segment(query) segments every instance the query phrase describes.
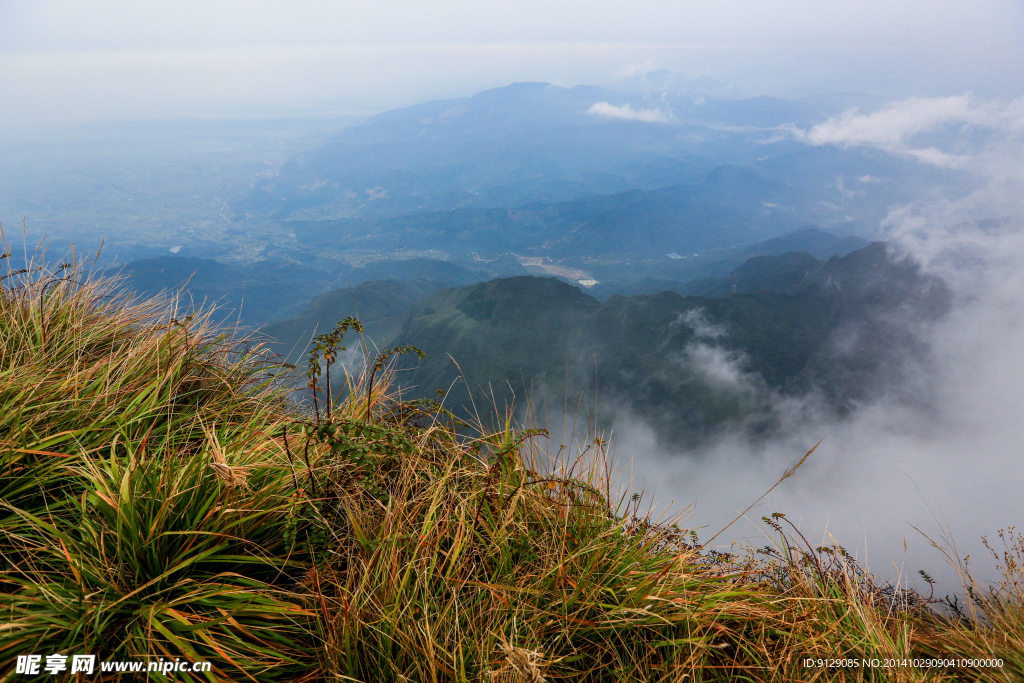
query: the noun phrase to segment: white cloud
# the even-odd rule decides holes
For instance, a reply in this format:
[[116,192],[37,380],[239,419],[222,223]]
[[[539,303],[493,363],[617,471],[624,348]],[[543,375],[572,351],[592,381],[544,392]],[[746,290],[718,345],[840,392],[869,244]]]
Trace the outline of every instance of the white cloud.
[[676,315],[676,320],[670,324],[670,329],[674,330],[681,325],[685,325],[691,329],[695,337],[706,339],[717,339],[726,336],[726,330],[722,325],[715,323],[708,318],[703,308],[698,307]]
[[634,109],[628,103],[618,107],[605,101],[594,103],[586,112],[592,115],[616,119],[638,121],[649,123],[667,123],[671,120],[660,108],[648,109]]
[[669,336],[661,346],[666,347],[669,341],[683,327],[689,328],[693,336],[693,340],[686,344],[682,352],[673,358],[674,362],[691,373],[712,389],[753,397],[762,386],[760,378],[746,370],[747,355],[739,351],[726,349],[713,343],[727,336],[726,327],[709,319],[703,308],[698,307],[677,315],[675,320],[669,324]]
[[743,394],[753,394],[756,389],[756,377],[746,372],[743,367],[746,362],[745,354],[704,343],[691,343],[686,345],[683,356],[678,360],[708,386],[716,390],[735,392]]
[[865,115],[855,109],[848,111],[838,118],[832,118],[822,124],[816,125],[806,132],[806,140],[812,144],[870,145],[892,150],[901,148],[908,137],[931,129],[942,124],[955,121],[982,123],[984,118],[969,96],[954,96],[934,98],[912,98],[894,103],[878,111]]
[[988,177],[1005,176],[1007,172],[1005,150],[1019,148],[1024,137],[1024,98],[1005,103],[976,101],[970,94],[930,98],[910,98],[892,103],[872,113],[861,113],[857,108],[805,130],[790,126],[786,128],[795,138],[814,146],[829,145],[874,147],[893,154],[914,158],[923,163],[937,167],[966,169]]

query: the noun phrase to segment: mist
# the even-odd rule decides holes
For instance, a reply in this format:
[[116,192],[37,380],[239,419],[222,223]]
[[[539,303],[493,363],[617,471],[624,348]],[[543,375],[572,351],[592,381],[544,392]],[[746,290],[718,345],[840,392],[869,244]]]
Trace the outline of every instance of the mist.
[[1021,55],[1024,18],[1018,3],[1002,0],[973,3],[909,1],[900,3],[840,1],[818,6],[785,0],[690,5],[660,1],[546,4],[529,0],[501,3],[450,2],[440,6],[399,1],[375,4],[305,0],[284,6],[274,3],[127,2],[111,0],[84,5],[63,0],[0,2],[0,85],[6,97],[0,123],[21,126],[60,121],[319,115],[370,113],[431,99],[460,96],[515,81],[545,81],[561,85],[608,84],[620,76],[659,68],[734,83],[741,94],[789,96],[839,90],[925,96],[970,91],[991,97],[1019,93],[1024,77]]
[[[769,439],[755,439],[738,427],[695,449],[666,448],[641,417],[622,411],[613,419],[613,448],[634,489],[645,489],[659,514],[685,512],[687,523],[708,540],[755,501],[810,449],[821,442],[799,471],[714,541],[727,549],[733,543],[763,547],[768,541],[760,517],[782,511],[814,545],[839,543],[884,579],[906,581],[929,593],[917,574],[920,569],[939,579],[938,596],[958,590],[958,574],[933,541],[970,566],[981,579],[993,579],[993,560],[980,539],[995,537],[999,529],[1024,523],[1020,492],[1024,489],[1024,293],[1024,185],[1018,161],[1024,151],[1021,102],[978,104],[968,99],[896,102],[880,115],[851,113],[798,136],[812,144],[871,145],[937,165],[955,163],[972,170],[984,187],[960,200],[893,207],[879,237],[890,241],[892,258],[911,257],[925,273],[941,278],[952,292],[953,310],[933,324],[902,319],[906,333],[928,350],[923,360],[906,355],[901,371],[843,417],[826,408],[818,396],[773,396],[771,409],[780,427]],[[757,391],[756,383],[742,374],[742,358],[710,357],[709,372],[747,386],[728,390]],[[925,155],[908,142],[911,137],[953,124],[959,133]],[[848,340],[835,338],[837,354]]]

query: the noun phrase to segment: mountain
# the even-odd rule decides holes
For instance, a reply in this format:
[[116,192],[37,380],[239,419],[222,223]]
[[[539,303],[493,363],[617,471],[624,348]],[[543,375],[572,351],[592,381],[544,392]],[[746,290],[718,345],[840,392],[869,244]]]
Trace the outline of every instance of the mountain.
[[384,259],[369,262],[359,267],[344,270],[342,276],[350,285],[377,280],[391,279],[402,280],[422,280],[433,281],[450,285],[466,285],[489,279],[495,275],[495,271],[504,271],[508,269],[508,264],[484,264],[485,268],[477,267],[473,268],[461,266],[452,262],[420,257]]
[[759,256],[750,258],[727,278],[707,278],[694,281],[672,289],[683,294],[710,297],[722,297],[730,294],[761,291],[769,291],[786,294],[795,294],[818,274],[824,264],[807,251],[794,251],[778,256]]
[[397,344],[415,344],[427,353],[427,358],[403,384],[418,386],[424,395],[432,395],[436,389],[455,389],[448,400],[450,407],[468,407],[471,403],[470,396],[456,379],[461,373],[482,397],[496,396],[500,401],[510,401],[513,394],[523,395],[521,389],[549,380],[554,383],[572,373],[572,387],[583,386],[584,377],[578,373],[579,358],[574,350],[584,344],[590,320],[600,307],[600,303],[580,290],[555,278],[521,276],[494,280],[461,290],[447,289],[422,299],[412,307]]
[[243,266],[227,264],[209,259],[171,256],[133,260],[119,268],[108,270],[105,274],[119,277],[122,287],[144,297],[150,297],[162,292],[171,293],[180,292],[179,300],[186,309],[215,304],[219,307],[219,318],[236,320],[251,328],[275,318],[293,314],[304,303],[321,291],[331,276],[327,273],[300,265],[272,260]]
[[922,275],[912,262],[890,257],[885,244],[876,244],[822,263],[806,252],[751,259],[736,274],[752,290],[718,297],[682,295],[671,291],[639,296],[613,296],[604,303],[555,278],[522,277],[501,279],[458,290],[445,289],[416,302],[396,343],[413,343],[427,352],[427,360],[407,364],[411,371],[404,382],[425,396],[449,387],[449,407],[469,406],[471,396],[502,406],[531,393],[537,401],[585,392],[610,419],[625,407],[646,418],[663,438],[694,443],[730,425],[758,433],[772,430],[777,418],[774,408],[778,397],[820,395],[831,409],[841,412],[874,392],[897,385],[914,363],[926,363],[928,352],[911,330],[945,313],[949,296],[941,281]]
[[[789,232],[807,223],[803,216],[813,213],[799,196],[786,186],[740,167],[724,166],[713,169],[690,184],[651,190],[633,190],[607,195],[600,195],[554,204],[531,204],[516,208],[471,209],[467,208],[404,215],[395,217],[289,222],[299,246],[311,251],[327,248],[342,251],[443,250],[451,258],[494,257],[507,252],[558,259],[641,258],[678,251],[683,253],[748,244]],[[765,203],[772,203],[773,210],[766,210]]]
[[411,281],[389,279],[362,283],[350,288],[335,289],[317,296],[296,315],[285,320],[265,325],[259,332],[269,340],[270,348],[290,362],[297,362],[305,356],[307,346],[314,336],[331,331],[336,324],[348,317],[356,317],[364,326],[369,343],[382,348],[395,340],[407,318],[410,306],[416,301],[444,287],[444,283],[428,280]]
[[[470,393],[501,405],[529,393],[562,396],[580,391],[645,415],[664,438],[694,441],[738,421],[753,432],[772,429],[776,396],[820,394],[838,412],[900,378],[913,363],[926,362],[928,352],[910,330],[943,314],[949,298],[940,282],[921,275],[911,262],[891,258],[882,242],[864,248],[822,261],[807,250],[749,257],[725,276],[674,284],[671,291],[598,299],[559,278],[524,276],[487,279],[487,272],[429,259],[374,262],[345,271],[352,285],[319,293],[299,312],[301,296],[309,297],[338,277],[278,262],[248,269],[203,259],[164,257],[133,262],[121,269],[126,285],[141,293],[182,288],[191,302],[219,299],[247,325],[263,324],[261,332],[274,350],[292,362],[302,359],[309,340],[350,315],[362,320],[371,348],[413,343],[429,355],[405,376],[404,384],[427,397],[450,388],[449,406],[469,410]],[[838,238],[813,228],[736,251],[750,253],[802,245],[821,254],[844,251],[856,241]],[[360,281],[383,273],[391,278]]]
[[[615,294],[650,294],[670,290],[686,295],[721,296],[738,291],[755,291],[762,288],[781,292],[780,285],[768,282],[756,274],[759,268],[767,268],[765,276],[802,279],[803,274],[778,272],[786,269],[789,262],[793,262],[792,268],[799,270],[799,257],[791,255],[798,251],[816,260],[826,260],[836,255],[843,256],[868,245],[867,240],[854,236],[839,237],[814,227],[805,227],[781,237],[768,239],[749,246],[714,250],[698,255],[665,254],[661,259],[645,260],[639,270],[621,269],[618,274],[610,268],[595,269],[602,282],[587,289],[589,293],[602,301]],[[770,259],[758,261],[756,256],[778,256],[789,254],[784,260]]]
[[[106,272],[121,279],[121,286],[142,296],[152,296],[162,292],[177,293],[188,309],[215,304],[221,311],[220,319],[239,320],[246,327],[257,327],[271,321],[288,319],[290,324],[300,325],[295,334],[281,332],[289,345],[299,343],[298,330],[305,330],[306,321],[312,321],[320,331],[335,311],[342,312],[330,325],[356,312],[351,309],[351,290],[356,292],[360,316],[365,311],[375,320],[388,315],[376,315],[390,305],[400,305],[402,312],[416,299],[444,286],[463,286],[503,275],[525,272],[518,262],[503,260],[483,264],[488,268],[470,268],[446,261],[417,257],[412,258],[371,260],[359,266],[334,263],[329,271],[271,259],[253,264],[235,265],[209,259],[174,256],[161,257],[136,260]],[[386,280],[421,282],[406,289],[381,283],[362,288],[363,283]],[[389,297],[405,303],[393,304],[386,301]]]
[[350,215],[381,215],[464,206],[490,207],[565,200],[592,194],[613,192],[639,186],[652,187],[665,183],[643,184],[644,163],[663,158],[673,168],[674,182],[715,165],[683,150],[679,127],[617,119],[588,113],[597,102],[646,108],[644,95],[616,93],[585,85],[570,89],[544,83],[517,83],[464,98],[436,101],[378,114],[360,125],[340,132],[330,143],[292,158],[277,176],[262,182],[234,208],[240,215],[267,216],[282,219],[317,219]]
[[[912,161],[850,148],[808,173],[814,162],[799,162],[799,157],[812,149],[785,131],[817,124],[854,106],[871,107],[878,102],[868,95],[845,93],[794,100],[765,97],[738,99],[700,95],[673,87],[663,90],[623,85],[627,92],[582,85],[569,89],[546,83],[516,83],[462,98],[434,101],[378,114],[359,125],[342,130],[323,145],[292,157],[274,176],[254,182],[252,191],[232,204],[237,220],[313,221],[390,216],[465,208],[485,209],[567,201],[587,196],[688,184],[720,165],[767,166],[765,177],[773,177],[772,159],[795,154],[798,159],[783,181],[840,200],[845,196],[834,187],[838,179],[854,186],[854,178],[868,176],[886,181],[894,190],[921,170]],[[667,74],[653,74],[640,78],[683,86],[688,82]],[[834,220],[842,220],[845,214],[833,210]]]
[[[726,276],[749,256],[801,250],[823,259],[833,247],[805,237],[758,252],[742,250],[814,225],[834,233],[875,234],[892,207],[931,196],[956,197],[973,189],[961,171],[931,167],[915,159],[863,146],[811,145],[802,133],[857,106],[869,111],[878,99],[858,93],[835,93],[800,99],[761,97],[736,100],[686,89],[695,85],[668,73],[653,73],[629,92],[586,86],[564,88],[545,83],[516,83],[462,98],[434,101],[378,114],[289,159],[271,175],[257,179],[230,203],[237,236],[259,234],[260,246],[245,242],[248,251],[334,273],[372,261],[425,258],[487,273],[479,279],[522,274],[554,275],[593,287],[597,299],[616,293],[644,293],[677,288],[693,279]],[[434,279],[432,275],[368,275],[364,278]],[[865,244],[853,239],[836,253],[846,253]],[[346,286],[345,275],[328,284]]]
[[[215,303],[221,310],[220,319],[237,321],[250,328],[268,324],[275,349],[286,356],[304,347],[315,329],[322,332],[351,314],[375,322],[373,340],[383,343],[394,338],[402,321],[393,317],[424,295],[445,287],[462,287],[491,279],[545,271],[544,267],[524,266],[510,253],[483,260],[477,253],[459,263],[419,257],[370,260],[359,267],[333,262],[329,271],[274,260],[248,265],[227,264],[209,259],[172,256],[135,260],[116,270],[126,287],[146,296],[163,291],[181,293],[189,307]],[[672,290],[690,294],[721,295],[735,290],[731,276],[692,279],[708,273],[727,273],[751,253],[771,254],[791,247],[813,249],[819,254],[843,253],[852,245],[863,241],[858,238],[840,239],[817,229],[807,228],[778,239],[771,239],[746,248],[711,251],[703,258],[646,260],[620,266],[606,264],[595,267],[603,282],[589,289],[590,294],[602,300],[619,293],[636,294]],[[380,316],[376,312],[391,304],[380,299],[392,297],[396,311]],[[396,280],[407,284],[361,286],[366,282]],[[632,274],[637,272],[651,273],[637,279]],[[357,302],[353,309],[353,291]]]
[[769,239],[741,250],[739,254],[743,256],[766,255],[777,255],[799,251],[807,252],[817,259],[828,259],[834,256],[843,256],[868,246],[868,241],[853,235],[846,236],[841,238],[812,226],[808,226],[780,237]]

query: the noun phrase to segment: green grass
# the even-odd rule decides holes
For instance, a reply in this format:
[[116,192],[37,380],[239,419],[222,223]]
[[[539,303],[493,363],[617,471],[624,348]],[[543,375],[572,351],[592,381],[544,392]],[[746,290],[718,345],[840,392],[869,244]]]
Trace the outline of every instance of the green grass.
[[[186,658],[214,663],[207,680],[308,681],[603,681],[1020,680],[1024,675],[1024,544],[1013,529],[1002,534],[997,549],[1005,581],[981,587],[964,575],[973,597],[957,614],[942,616],[920,596],[879,582],[836,548],[811,549],[782,516],[767,520],[778,532],[765,552],[731,557],[706,550],[674,520],[654,520],[639,512],[640,496],[615,491],[606,444],[599,438],[571,442],[553,452],[545,435],[497,414],[498,429],[463,424],[431,402],[403,402],[390,394],[391,357],[383,357],[374,377],[338,373],[340,333],[319,340],[323,373],[309,372],[310,406],[289,402],[281,368],[254,343],[225,334],[201,314],[178,320],[171,301],[127,299],[107,281],[86,281],[75,264],[49,272],[38,270],[4,277],[0,298],[0,679],[13,681],[17,654],[90,653],[109,659]],[[809,669],[805,658],[905,658],[920,657],[1003,657],[1003,669]]]

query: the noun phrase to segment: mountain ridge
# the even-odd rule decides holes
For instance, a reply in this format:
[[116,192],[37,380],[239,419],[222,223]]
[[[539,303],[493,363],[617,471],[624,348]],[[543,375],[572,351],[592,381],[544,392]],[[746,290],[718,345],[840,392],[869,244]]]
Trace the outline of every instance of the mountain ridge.
[[[921,274],[915,263],[891,259],[885,243],[874,243],[863,249],[821,263],[808,254],[760,258],[760,288],[718,297],[686,296],[672,291],[632,296],[615,295],[602,303],[557,278],[505,278],[459,290],[442,290],[415,303],[396,343],[414,343],[427,353],[427,360],[405,365],[409,372],[402,383],[426,394],[451,387],[451,407],[470,404],[470,394],[479,394],[504,406],[532,390],[576,391],[599,384],[603,395],[646,416],[662,437],[689,444],[741,422],[755,434],[772,429],[776,396],[820,393],[827,407],[840,413],[881,386],[895,381],[914,363],[926,363],[929,351],[903,323],[937,320],[948,310],[949,294],[940,281]],[[801,267],[815,265],[798,283],[788,276],[795,262]],[[535,292],[546,291],[546,301],[539,303]],[[843,349],[837,338],[855,340]],[[778,282],[777,292],[763,287]],[[778,272],[765,266],[773,260]]]

